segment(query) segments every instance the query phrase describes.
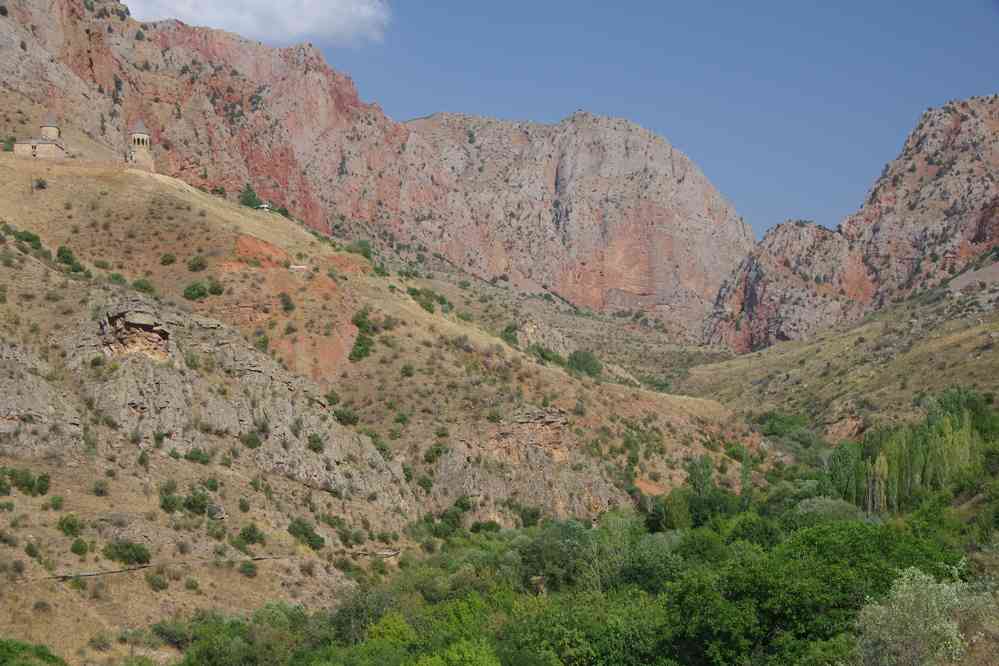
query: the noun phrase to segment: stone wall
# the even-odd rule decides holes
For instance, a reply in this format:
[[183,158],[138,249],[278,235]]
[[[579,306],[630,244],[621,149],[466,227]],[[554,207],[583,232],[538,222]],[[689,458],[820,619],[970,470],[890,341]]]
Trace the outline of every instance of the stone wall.
[[66,159],[66,152],[60,145],[51,143],[27,143],[16,143],[14,147],[14,153],[16,157],[32,159]]

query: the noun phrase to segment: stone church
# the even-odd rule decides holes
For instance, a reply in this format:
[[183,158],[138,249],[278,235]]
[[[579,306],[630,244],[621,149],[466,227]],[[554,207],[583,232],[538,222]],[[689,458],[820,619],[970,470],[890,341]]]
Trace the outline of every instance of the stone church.
[[61,129],[57,120],[50,112],[42,122],[40,128],[40,136],[16,141],[14,145],[14,151],[15,157],[35,159],[63,159],[67,158],[67,152],[62,140]]

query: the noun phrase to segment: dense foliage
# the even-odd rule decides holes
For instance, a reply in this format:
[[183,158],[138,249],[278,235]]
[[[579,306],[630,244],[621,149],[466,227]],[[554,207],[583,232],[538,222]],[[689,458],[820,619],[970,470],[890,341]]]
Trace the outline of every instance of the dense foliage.
[[[925,423],[876,431],[859,442],[830,447],[814,441],[816,465],[787,466],[768,471],[768,487],[735,493],[717,483],[710,457],[689,461],[687,483],[660,498],[636,497],[637,509],[606,513],[598,522],[540,521],[536,512],[518,529],[502,529],[495,523],[473,522],[474,500],[463,496],[453,507],[410,528],[410,537],[422,543],[424,554],[402,556],[399,572],[387,578],[353,569],[359,588],[333,613],[275,604],[239,618],[206,611],[154,625],[154,634],[183,653],[181,666],[271,665],[308,666],[377,664],[383,666],[654,664],[658,666],[941,664],[965,653],[968,621],[984,621],[995,608],[993,595],[969,574],[964,558],[991,530],[998,467],[993,452],[999,439],[999,421],[983,397],[955,390],[929,402]],[[801,420],[771,415],[762,424],[772,438],[793,437],[804,443]],[[289,532],[313,548],[323,546],[308,520],[296,520]],[[987,522],[959,520],[957,507],[975,496]],[[742,454],[747,471],[755,459]]]
[[[986,488],[997,471],[991,451],[999,436],[995,414],[980,396],[955,390],[930,402],[925,423],[876,431],[862,441],[816,452],[818,464],[772,470],[767,491],[734,493],[715,483],[713,464],[707,457],[688,463],[688,483],[662,498],[638,498],[639,511],[607,513],[596,526],[576,521],[550,521],[528,528],[501,530],[494,523],[465,525],[473,507],[468,498],[410,532],[416,539],[432,535],[442,547],[424,558],[404,557],[399,574],[383,582],[362,577],[358,591],[334,614],[273,605],[245,618],[228,618],[209,613],[156,626],[157,634],[185,652],[184,666],[224,664],[545,664],[879,664],[919,654],[920,664],[959,654],[963,646],[957,616],[991,605],[962,580],[963,549],[977,533],[954,518],[953,496]],[[773,438],[789,437],[820,447],[801,432],[807,425],[799,419],[770,414],[760,425]],[[870,503],[869,492],[880,494],[882,478],[884,501]],[[925,632],[898,628],[925,625]]]

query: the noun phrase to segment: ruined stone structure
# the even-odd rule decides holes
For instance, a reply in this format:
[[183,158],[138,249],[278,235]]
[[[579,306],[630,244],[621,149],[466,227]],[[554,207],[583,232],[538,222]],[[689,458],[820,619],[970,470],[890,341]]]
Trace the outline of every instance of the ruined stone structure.
[[14,145],[14,151],[15,157],[33,159],[64,159],[67,154],[66,148],[62,142],[60,126],[54,115],[49,113],[40,125],[40,136],[16,141]]
[[150,133],[141,118],[129,129],[129,146],[126,160],[130,164],[137,168],[152,172],[156,170],[151,148],[152,142]]

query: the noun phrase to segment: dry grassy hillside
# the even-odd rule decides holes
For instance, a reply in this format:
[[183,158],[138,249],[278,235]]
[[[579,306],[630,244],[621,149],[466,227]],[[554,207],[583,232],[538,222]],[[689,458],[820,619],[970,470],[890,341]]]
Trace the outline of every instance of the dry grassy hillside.
[[[160,648],[132,629],[197,608],[245,609],[272,599],[300,600],[312,606],[335,604],[352,577],[385,575],[400,557],[417,557],[435,538],[406,528],[455,505],[467,506],[463,521],[515,525],[547,515],[588,517],[627,501],[630,487],[661,493],[684,478],[684,461],[705,452],[718,459],[724,483],[737,486],[741,464],[725,455],[737,441],[758,453],[758,442],[731,412],[714,401],[655,393],[572,373],[509,345],[495,335],[487,317],[465,311],[464,301],[478,305],[487,288],[385,275],[368,261],[276,214],[252,211],[168,178],[76,162],[53,164],[20,162],[0,156],[0,363],[7,404],[0,408],[0,464],[22,481],[0,499],[0,574],[4,581],[0,630],[5,635],[48,643],[76,664]],[[126,568],[107,547],[120,542],[145,546],[150,567],[119,574],[77,577]],[[311,547],[296,520],[304,520],[320,540]],[[45,493],[31,480],[46,475]]]
[[999,357],[995,351],[999,337],[999,274],[996,253],[990,253],[943,286],[871,316],[856,325],[829,330],[807,341],[789,342],[719,363],[696,367],[675,389],[686,394],[710,396],[745,414],[776,410],[807,415],[825,427],[832,438],[850,436],[871,424],[887,420],[904,420],[919,414],[914,398],[955,386],[969,386],[987,394],[999,390]]

